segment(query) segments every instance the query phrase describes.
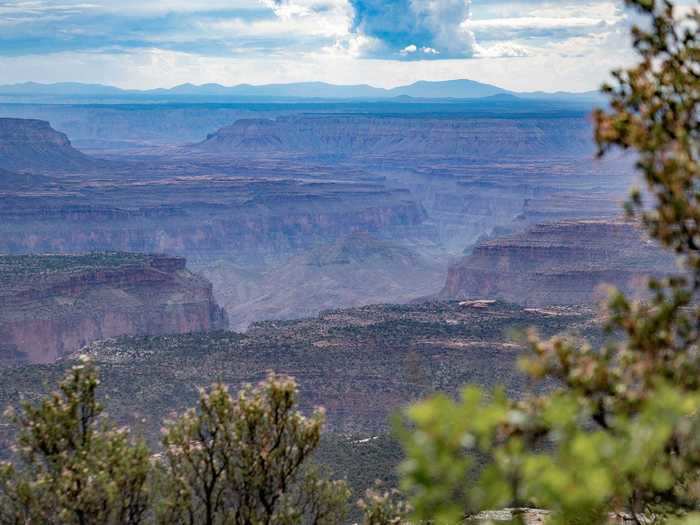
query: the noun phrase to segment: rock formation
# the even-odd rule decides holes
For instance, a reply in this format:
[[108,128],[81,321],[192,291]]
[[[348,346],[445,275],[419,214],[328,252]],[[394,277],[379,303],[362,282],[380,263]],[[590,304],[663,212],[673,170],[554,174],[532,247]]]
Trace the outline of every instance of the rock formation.
[[[590,126],[583,113],[555,111],[475,114],[473,109],[454,104],[314,106],[315,115],[306,108],[274,105],[207,107],[195,127],[191,113],[201,110],[188,107],[62,107],[61,128],[78,133],[78,126],[66,127],[78,110],[82,126],[113,129],[115,141],[151,139],[135,131],[190,124],[192,133],[238,110],[276,118],[239,120],[197,146],[105,151],[110,163],[102,168],[40,178],[0,174],[0,252],[17,254],[110,251],[167,253],[182,256],[214,282],[216,298],[229,309],[236,330],[258,319],[313,315],[324,308],[354,306],[371,302],[401,302],[434,293],[443,285],[448,262],[481,239],[521,231],[536,222],[616,216],[630,182],[631,160],[623,158],[594,163]],[[338,250],[357,233],[376,239],[372,246],[346,245],[356,256],[343,265],[322,250]],[[103,124],[116,116],[126,127]],[[385,250],[388,241],[401,250]],[[295,110],[296,115],[275,113]]]
[[49,192],[23,192],[0,194],[0,252],[19,253],[45,252],[62,253],[112,250],[173,253],[190,257],[229,252],[237,257],[258,260],[261,256],[291,252],[359,231],[390,233],[393,228],[418,225],[425,220],[425,212],[406,191],[389,190],[377,184],[353,184],[337,182],[319,182],[241,177],[183,177],[171,179],[97,181],[93,183],[66,182],[63,188]]
[[6,363],[19,360],[35,363],[48,363],[95,340],[125,335],[183,333],[227,328],[226,314],[213,300],[211,283],[185,269],[184,258],[164,256],[115,253],[70,256],[54,255],[0,256],[0,359]]
[[673,258],[643,236],[643,232],[632,223],[620,220],[575,220],[537,225],[520,234],[483,241],[474,248],[471,254],[450,267],[445,287],[439,294],[440,298],[481,298],[500,299],[529,306],[582,304],[605,298],[601,286],[610,283],[628,293],[643,293],[648,276],[657,276],[674,270]]
[[0,167],[7,170],[52,171],[62,171],[68,169],[77,169],[95,166],[98,162],[73,148],[67,136],[53,129],[48,122],[40,120],[9,118],[0,118]]
[[444,157],[496,158],[523,155],[576,155],[593,154],[592,131],[586,119],[578,117],[534,118],[436,118],[430,115],[415,117],[403,116],[324,115],[279,117],[275,120],[265,119],[242,119],[210,135],[207,140],[192,147],[197,150],[211,153],[236,155],[266,152],[277,154],[332,155],[341,156],[366,155],[399,156],[404,154]]

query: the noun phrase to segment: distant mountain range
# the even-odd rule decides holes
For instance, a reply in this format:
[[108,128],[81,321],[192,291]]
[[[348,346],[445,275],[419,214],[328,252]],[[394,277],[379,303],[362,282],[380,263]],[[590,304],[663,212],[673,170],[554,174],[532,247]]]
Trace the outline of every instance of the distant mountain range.
[[470,80],[463,79],[444,81],[419,81],[409,85],[386,89],[363,84],[357,85],[337,85],[321,82],[309,82],[259,85],[241,84],[233,86],[225,86],[218,84],[183,84],[167,89],[163,88],[147,90],[128,90],[100,84],[66,83],[43,84],[31,82],[0,86],[0,97],[15,99],[57,98],[136,99],[180,100],[185,99],[245,100],[257,99],[266,100],[316,99],[335,100],[351,99],[380,100],[394,99],[410,101],[414,99],[453,99],[457,100],[493,97],[513,97],[533,99],[550,99],[580,101],[597,101],[601,96],[596,92],[573,93],[559,92],[555,93],[535,92],[524,93],[508,91],[499,87]]

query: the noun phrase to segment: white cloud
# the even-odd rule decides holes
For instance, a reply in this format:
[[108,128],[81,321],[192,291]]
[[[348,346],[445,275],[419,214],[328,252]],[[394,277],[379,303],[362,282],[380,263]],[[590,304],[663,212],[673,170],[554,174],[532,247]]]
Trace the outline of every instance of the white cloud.
[[257,57],[210,57],[156,49],[143,49],[121,54],[65,53],[16,57],[0,57],[0,70],[11,73],[2,79],[7,83],[31,79],[47,82],[70,80],[113,84],[128,88],[168,87],[187,82],[205,83],[214,82],[229,85],[244,83],[256,84],[318,80],[342,84],[368,83],[376,86],[391,87],[420,80],[446,80],[458,78],[470,78],[511,89],[524,91],[587,90],[596,89],[608,76],[610,70],[621,65],[623,56],[603,50],[587,55],[585,59],[567,55],[558,49],[551,53],[521,57],[509,57],[498,53],[499,59],[486,56],[477,59],[425,61],[365,60],[356,58],[347,53],[318,52],[295,56],[282,56],[274,55],[262,60]]
[[[33,53],[14,57],[0,52],[0,67],[4,82],[69,80],[107,83],[139,88],[176,85],[183,82],[256,83],[319,80],[341,83],[367,83],[389,87],[422,79],[437,80],[471,78],[517,90],[594,90],[607,76],[609,70],[630,60],[627,20],[618,2],[605,0],[501,0],[474,0],[469,18],[469,0],[405,0],[412,10],[403,33],[396,31],[397,41],[388,48],[382,37],[384,30],[392,27],[392,20],[366,20],[356,25],[354,0],[148,0],[83,0],[72,3],[68,0],[0,0],[0,24],[31,24],[38,20],[62,20],[77,13],[110,13],[126,24],[133,19],[137,25],[143,16],[178,14],[181,24],[162,31],[144,31],[142,48],[123,49],[118,46]],[[217,39],[219,56],[208,55],[209,49],[167,48],[163,43],[188,42],[198,38]],[[101,27],[59,24],[64,35],[79,35],[83,30],[100,31]],[[203,5],[212,13],[202,14]]]
[[476,50],[476,57],[481,58],[503,58],[526,57],[532,53],[523,46],[509,42],[501,42],[488,45],[477,45]]
[[603,25],[612,25],[617,21],[607,21],[604,19],[584,17],[538,17],[532,16],[530,17],[505,18],[482,20],[469,20],[464,22],[463,26],[473,31],[513,29],[522,30],[557,29],[580,28],[590,28]]

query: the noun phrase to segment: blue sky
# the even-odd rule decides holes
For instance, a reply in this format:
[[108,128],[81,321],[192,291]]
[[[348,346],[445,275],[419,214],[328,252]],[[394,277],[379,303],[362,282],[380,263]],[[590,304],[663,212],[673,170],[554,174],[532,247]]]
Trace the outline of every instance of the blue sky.
[[0,83],[72,81],[97,82],[135,88],[166,87],[185,82],[235,84],[320,80],[337,83],[364,83],[389,87],[421,79],[434,80],[470,78],[518,90],[594,90],[606,77],[607,71],[630,60],[628,40],[629,14],[614,0],[211,0],[0,0]]

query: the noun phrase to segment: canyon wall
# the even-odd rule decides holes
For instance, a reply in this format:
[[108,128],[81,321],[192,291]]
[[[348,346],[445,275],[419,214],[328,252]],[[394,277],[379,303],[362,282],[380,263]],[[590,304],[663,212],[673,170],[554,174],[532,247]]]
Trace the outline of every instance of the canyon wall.
[[392,304],[401,303],[433,293],[441,286],[445,278],[445,268],[441,260],[420,254],[415,250],[388,240],[382,240],[363,232],[357,232],[331,243],[322,245],[290,258],[281,264],[268,267],[261,265],[244,267],[223,259],[197,262],[192,266],[213,283],[217,299],[227,310],[232,330],[243,331],[253,322],[259,320],[294,319],[312,316],[331,308],[342,308],[386,302]]
[[593,154],[592,128],[585,118],[561,115],[548,118],[471,118],[461,117],[439,118],[429,115],[419,116],[323,115],[319,116],[287,116],[274,119],[242,119],[208,136],[204,142],[193,146],[194,150],[220,154],[237,154],[269,152],[315,155],[417,155],[483,158],[498,156],[537,155],[555,154],[559,156],[567,155]]
[[183,258],[154,255],[107,253],[71,256],[51,255],[0,256],[0,362],[22,361],[48,363],[77,350],[91,341],[125,335],[152,335],[216,330],[227,328],[226,313],[214,302],[211,283],[187,270]]
[[[435,293],[444,283],[447,264],[481,240],[522,231],[535,222],[617,216],[629,184],[634,159],[618,158],[594,162],[590,124],[583,113],[555,111],[536,113],[493,112],[479,116],[451,104],[417,108],[411,104],[393,105],[394,114],[370,103],[360,107],[324,105],[295,109],[297,116],[238,120],[197,146],[105,151],[100,169],[77,168],[31,176],[0,170],[0,253],[78,253],[110,250],[181,255],[214,283],[215,298],[229,310],[234,328],[242,329],[255,320],[310,316],[326,308],[354,306],[374,302],[404,302]],[[184,126],[193,125],[192,108],[147,107],[81,108],[83,126],[91,110],[107,119],[124,118],[136,128],[115,126],[113,139],[140,141],[139,122],[150,123],[141,131],[150,133],[166,113]],[[343,260],[327,259],[325,253],[348,249],[358,256]],[[35,136],[36,149],[50,149],[50,134]],[[270,105],[255,109],[257,115],[289,110]],[[207,108],[208,116],[246,109],[241,108]],[[585,290],[609,276],[587,276],[595,282],[580,284]],[[30,125],[15,121],[19,129]]]
[[55,130],[46,121],[30,119],[0,118],[0,167],[9,170],[18,170],[41,171],[76,169],[94,167],[99,163],[73,148],[67,136]]
[[484,241],[478,244],[469,255],[450,267],[445,287],[439,294],[439,298],[498,299],[530,306],[586,304],[605,297],[602,286],[607,284],[616,286],[626,293],[643,294],[648,277],[662,275],[675,270],[673,257],[645,238],[642,231],[632,223],[619,220],[572,220],[533,226],[523,233]]
[[425,211],[404,191],[388,191],[379,186],[365,185],[342,186],[334,183],[313,185],[293,182],[256,182],[223,178],[161,181],[148,186],[139,181],[125,181],[109,188],[77,186],[73,191],[56,191],[49,195],[23,194],[0,197],[0,251],[11,253],[56,252],[64,253],[109,250],[170,253],[198,257],[227,253],[239,259],[252,259],[290,253],[355,232],[391,232],[393,228],[418,225],[425,220]]

